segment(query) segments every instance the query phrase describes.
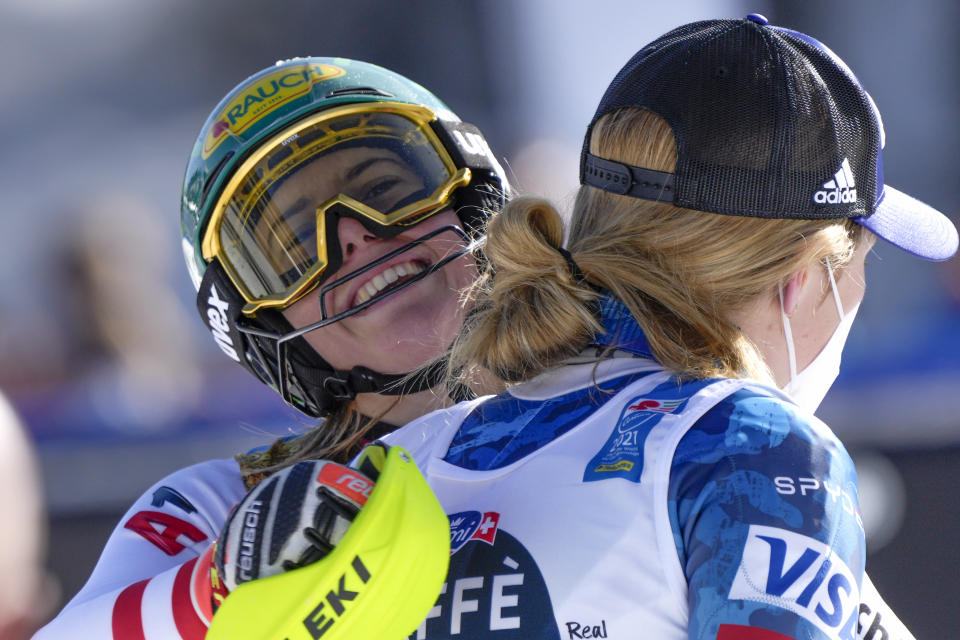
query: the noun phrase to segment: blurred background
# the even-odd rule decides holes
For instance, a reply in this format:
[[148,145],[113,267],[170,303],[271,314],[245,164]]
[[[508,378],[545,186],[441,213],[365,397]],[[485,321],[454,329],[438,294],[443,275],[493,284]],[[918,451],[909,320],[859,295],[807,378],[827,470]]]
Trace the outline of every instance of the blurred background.
[[[583,133],[599,97],[620,66],[642,45],[674,26],[697,19],[764,13],[773,23],[809,33],[825,42],[851,66],[877,103],[887,126],[886,181],[955,217],[960,213],[960,43],[956,36],[960,5],[954,0],[873,0],[784,2],[721,0],[664,3],[635,0],[353,0],[347,3],[324,0],[222,0],[134,3],[121,0],[5,0],[0,5],[0,221],[0,387],[21,414],[38,452],[50,527],[48,566],[59,587],[55,611],[83,585],[111,529],[134,498],[169,471],[206,458],[227,456],[309,425],[219,351],[198,318],[179,243],[179,193],[185,163],[199,128],[219,99],[239,81],[276,60],[299,55],[347,56],[381,64],[426,85],[464,119],[480,126],[521,190],[544,194],[566,208],[576,188],[577,161]],[[954,489],[960,479],[960,261],[927,264],[881,244],[868,259],[868,293],[845,352],[843,373],[820,413],[848,446],[858,465],[870,554],[867,565],[874,582],[918,638],[952,637],[960,571],[960,498]]]

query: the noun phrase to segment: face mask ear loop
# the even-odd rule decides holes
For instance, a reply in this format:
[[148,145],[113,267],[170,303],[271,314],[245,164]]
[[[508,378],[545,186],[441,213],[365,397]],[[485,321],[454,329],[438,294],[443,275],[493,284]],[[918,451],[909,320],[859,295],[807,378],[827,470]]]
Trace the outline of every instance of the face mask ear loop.
[[782,322],[787,347],[791,382],[797,376],[795,351],[791,328],[789,320],[784,308],[784,300],[782,284],[778,282],[779,299]]
[[825,258],[825,261],[829,279],[839,318],[842,321],[844,314],[842,305],[838,289],[836,285],[834,274],[828,258]]

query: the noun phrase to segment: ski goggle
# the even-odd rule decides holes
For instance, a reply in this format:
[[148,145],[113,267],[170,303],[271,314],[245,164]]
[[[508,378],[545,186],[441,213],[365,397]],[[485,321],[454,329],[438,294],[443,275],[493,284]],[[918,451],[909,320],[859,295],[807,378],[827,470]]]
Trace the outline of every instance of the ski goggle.
[[391,238],[446,208],[453,191],[470,183],[471,169],[458,167],[429,123],[437,118],[431,109],[415,105],[385,102],[356,104],[325,110],[278,133],[245,159],[226,185],[213,210],[201,244],[205,260],[217,258],[245,301],[243,314],[252,315],[262,308],[283,308],[297,300],[338,270],[343,261],[336,230],[341,217],[356,219],[379,238]]

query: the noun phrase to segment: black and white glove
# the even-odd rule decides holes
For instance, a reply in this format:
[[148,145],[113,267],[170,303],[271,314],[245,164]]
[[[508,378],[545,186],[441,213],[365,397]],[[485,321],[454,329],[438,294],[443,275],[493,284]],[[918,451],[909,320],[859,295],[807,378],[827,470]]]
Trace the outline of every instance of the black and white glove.
[[320,560],[333,550],[367,500],[374,486],[385,449],[375,444],[364,454],[359,466],[364,472],[333,462],[321,460],[302,461],[274,474],[252,489],[236,507],[229,517],[219,539],[214,564],[224,587],[229,591],[246,582],[286,572]]
[[406,640],[428,614],[442,591],[450,559],[450,524],[445,512],[409,453],[401,448],[374,444],[363,451],[356,469],[324,461],[301,462],[274,475],[253,489],[234,510],[221,534],[211,572],[212,600],[220,602],[206,635],[209,640],[235,640],[240,637],[271,640],[354,640],[372,638],[379,640]]

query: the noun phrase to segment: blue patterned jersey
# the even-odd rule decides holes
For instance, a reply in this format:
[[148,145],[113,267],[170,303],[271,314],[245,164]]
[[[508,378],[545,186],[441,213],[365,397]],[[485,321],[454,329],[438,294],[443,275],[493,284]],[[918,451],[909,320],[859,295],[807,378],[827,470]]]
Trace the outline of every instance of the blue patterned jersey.
[[[857,638],[859,610],[857,599],[865,560],[863,527],[857,503],[856,478],[852,462],[838,441],[793,406],[779,399],[743,389],[729,396],[704,415],[682,438],[671,463],[669,510],[677,551],[689,586],[690,638],[713,638],[721,624],[736,624],[775,630],[793,638]],[[743,582],[759,576],[763,592],[771,596],[770,601],[749,597],[732,606],[738,597],[752,592]]]
[[[829,431],[784,399],[754,388],[740,389],[715,404],[688,429],[677,445],[669,471],[668,514],[677,555],[688,584],[689,638],[717,638],[721,625],[758,627],[796,638],[856,638],[859,610],[857,596],[864,565],[864,537],[857,503],[856,479],[851,459]],[[443,459],[464,469],[491,470],[510,466],[569,431],[630,383],[649,372],[608,380],[601,389],[586,387],[543,400],[521,400],[508,393],[486,401],[469,414],[455,434]],[[642,396],[647,410],[633,413],[642,424],[633,429],[623,414],[605,447],[607,455],[592,458],[584,475],[585,482],[622,476],[638,482],[639,465],[616,472],[602,467],[631,460],[627,445],[648,435],[662,415],[682,415],[686,402],[712,381],[678,382],[673,377]],[[762,596],[741,584],[751,578],[762,577]],[[745,567],[744,553],[759,556],[758,567]]]
[[865,554],[853,463],[831,431],[813,416],[806,415],[777,390],[744,380],[679,381],[647,358],[613,358],[599,363],[564,366],[500,395],[429,415],[387,438],[411,450],[451,518],[452,553],[449,579],[435,609],[413,637],[424,638],[770,638],[854,640],[863,629],[860,604]]
[[419,640],[438,638],[548,639],[613,638],[788,640],[884,638],[898,640],[913,638],[878,595],[864,572],[865,544],[853,462],[829,428],[777,390],[750,380],[680,380],[655,363],[643,333],[620,303],[608,296],[599,303],[604,331],[595,338],[598,348],[616,347],[618,357],[571,361],[495,397],[484,398],[425,416],[386,438],[412,453],[450,517],[452,557],[448,579],[433,611],[413,636]]

